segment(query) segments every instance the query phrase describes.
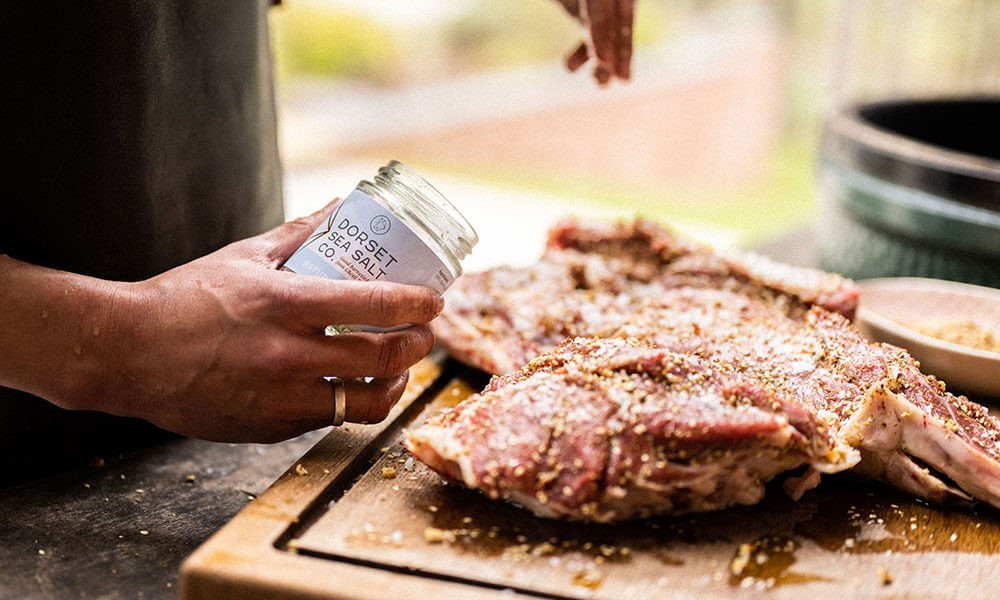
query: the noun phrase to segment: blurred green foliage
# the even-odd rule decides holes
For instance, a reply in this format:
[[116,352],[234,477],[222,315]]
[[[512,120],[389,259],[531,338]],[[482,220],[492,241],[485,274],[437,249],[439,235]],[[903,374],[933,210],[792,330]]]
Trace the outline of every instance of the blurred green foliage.
[[405,53],[398,47],[391,28],[357,14],[314,3],[282,4],[269,12],[272,51],[276,75],[280,82],[299,76],[335,78],[360,78],[376,81],[392,78],[398,64],[405,59]]
[[[867,0],[849,3],[767,0],[637,0],[634,43],[639,47],[667,42],[681,23],[702,23],[704,15],[723,13],[738,19],[761,7],[773,18],[787,48],[787,63],[780,137],[759,176],[729,188],[681,189],[616,180],[597,172],[584,177],[533,171],[529,164],[515,172],[475,172],[459,165],[435,164],[435,168],[455,171],[458,175],[541,191],[656,217],[701,222],[740,232],[744,243],[752,244],[812,218],[815,209],[814,176],[816,153],[823,117],[837,99],[872,92],[901,91],[904,81],[920,89],[967,84],[971,75],[997,73],[1000,57],[988,39],[1000,20],[1000,0]],[[362,14],[319,0],[291,0],[271,10],[271,26],[279,83],[303,76],[353,80],[369,85],[407,84],[532,63],[561,61],[579,40],[578,27],[555,0],[478,0],[450,5],[460,9],[448,18],[383,19],[374,10],[390,10],[391,2],[357,5],[370,12]]]
[[[272,39],[272,48],[279,82],[302,76],[362,80],[376,84],[398,79],[415,70],[443,75],[474,72],[494,68],[514,66],[561,58],[573,50],[580,27],[566,16],[564,9],[553,0],[480,0],[454,19],[440,20],[429,19],[401,26],[329,3],[311,1],[287,2],[272,9],[269,16]],[[653,44],[670,35],[673,24],[686,3],[675,4],[658,0],[638,1],[634,35],[635,46]]]
[[[564,9],[552,0],[483,0],[476,3],[475,8],[444,28],[442,33],[453,56],[460,57],[467,69],[474,70],[536,63],[562,57],[574,49],[574,40],[579,38],[580,26],[566,16]],[[666,18],[665,3],[654,1],[638,1],[633,39],[636,46],[648,45],[662,40],[670,34],[672,20]]]
[[[357,80],[375,86],[459,75],[547,61],[561,61],[579,40],[579,26],[567,18],[562,7],[552,0],[479,0],[455,19],[431,19],[404,25],[313,2],[289,2],[270,11],[273,46],[279,82],[302,76]],[[789,79],[785,129],[768,162],[767,170],[754,180],[722,189],[672,189],[668,186],[619,181],[595,173],[587,177],[533,170],[528,166],[513,172],[496,170],[490,172],[429,161],[434,168],[454,171],[458,175],[577,199],[581,202],[613,207],[625,214],[643,214],[661,219],[699,222],[739,232],[743,244],[752,244],[807,221],[814,212],[813,176],[819,87],[811,54],[799,51]],[[678,24],[702,13],[733,6],[732,0],[640,0],[636,6],[635,46],[660,44],[676,33]],[[822,3],[797,3],[793,6],[778,3],[773,15],[793,34],[789,39],[805,48],[814,43],[831,9]]]
[[[997,73],[1000,53],[989,51],[970,58],[975,48],[992,48],[988,38],[1000,19],[1000,0],[870,0],[848,3],[766,0],[636,0],[635,42],[637,47],[667,42],[681,23],[696,22],[707,14],[725,12],[740,18],[740,9],[764,8],[773,17],[788,49],[783,118],[780,140],[768,160],[765,173],[730,189],[673,190],[658,186],[642,187],[631,182],[601,180],[599,173],[587,179],[558,173],[534,173],[528,167],[516,173],[474,173],[455,165],[434,165],[467,176],[517,185],[641,213],[707,223],[739,230],[749,244],[812,217],[814,207],[813,174],[822,118],[832,104],[830,77],[839,76],[837,92],[845,94],[898,87],[906,80],[927,88],[968,78],[967,73]],[[365,13],[317,0],[290,0],[270,11],[273,52],[279,85],[300,77],[348,80],[374,86],[406,84],[540,62],[561,61],[580,39],[578,29],[555,0],[478,0],[460,4],[460,10],[448,18],[380,19],[372,10],[393,5],[372,0]],[[831,75],[831,63],[842,58],[845,67]]]

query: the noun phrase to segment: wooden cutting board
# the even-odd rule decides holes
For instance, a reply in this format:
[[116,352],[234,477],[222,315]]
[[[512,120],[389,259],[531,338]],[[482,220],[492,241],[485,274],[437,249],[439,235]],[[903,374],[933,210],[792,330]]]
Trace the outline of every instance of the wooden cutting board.
[[399,443],[407,427],[483,388],[488,377],[435,354],[414,368],[405,398],[383,424],[336,428],[196,552],[181,567],[182,599],[325,598],[611,598],[727,598],[734,597],[799,598],[996,598],[1000,592],[1000,511],[987,507],[960,510],[931,507],[888,488],[844,476],[831,476],[798,502],[791,502],[775,485],[761,504],[702,515],[654,519],[623,525],[589,525],[540,519],[517,507],[488,500],[476,492],[450,485],[410,456]]

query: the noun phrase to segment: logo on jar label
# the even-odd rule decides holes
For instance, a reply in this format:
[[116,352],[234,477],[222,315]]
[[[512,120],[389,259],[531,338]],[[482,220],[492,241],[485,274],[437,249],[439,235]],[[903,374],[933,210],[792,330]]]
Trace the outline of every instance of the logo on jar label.
[[384,215],[377,215],[370,221],[370,228],[372,233],[380,235],[387,233],[390,229],[391,225],[390,219]]
[[337,208],[324,224],[318,227],[310,239],[291,256],[284,266],[290,271],[336,279],[351,279],[363,281],[389,280],[394,282],[429,286],[441,293],[453,282],[454,275],[440,257],[402,221],[360,190],[354,190]]

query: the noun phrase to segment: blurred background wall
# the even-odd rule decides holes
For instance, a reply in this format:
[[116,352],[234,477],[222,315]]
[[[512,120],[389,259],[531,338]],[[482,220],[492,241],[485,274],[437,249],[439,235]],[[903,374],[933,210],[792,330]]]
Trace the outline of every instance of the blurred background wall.
[[277,65],[279,113],[289,216],[300,214],[335,195],[347,193],[353,183],[393,157],[432,172],[505,190],[488,201],[501,204],[524,194],[536,205],[563,203],[557,210],[599,210],[626,215],[638,213],[669,223],[695,224],[707,235],[735,245],[754,244],[811,221],[815,208],[813,185],[816,151],[824,114],[834,106],[860,98],[976,89],[997,91],[1000,56],[988,38],[1000,19],[1000,2],[986,0],[846,0],[839,2],[787,2],[756,0],[637,0],[632,81],[600,89],[587,72],[567,73],[562,60],[579,41],[578,29],[552,0],[286,0],[271,11],[272,41]]

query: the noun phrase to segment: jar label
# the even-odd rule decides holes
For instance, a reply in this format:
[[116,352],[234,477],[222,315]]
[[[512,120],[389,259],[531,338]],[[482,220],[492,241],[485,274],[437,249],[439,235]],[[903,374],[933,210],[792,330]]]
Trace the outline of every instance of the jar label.
[[356,189],[343,200],[334,212],[285,263],[286,268],[297,273],[320,276],[332,279],[368,281],[386,280],[399,283],[422,285],[443,293],[455,279],[446,265],[426,243],[401,220],[364,192]]

